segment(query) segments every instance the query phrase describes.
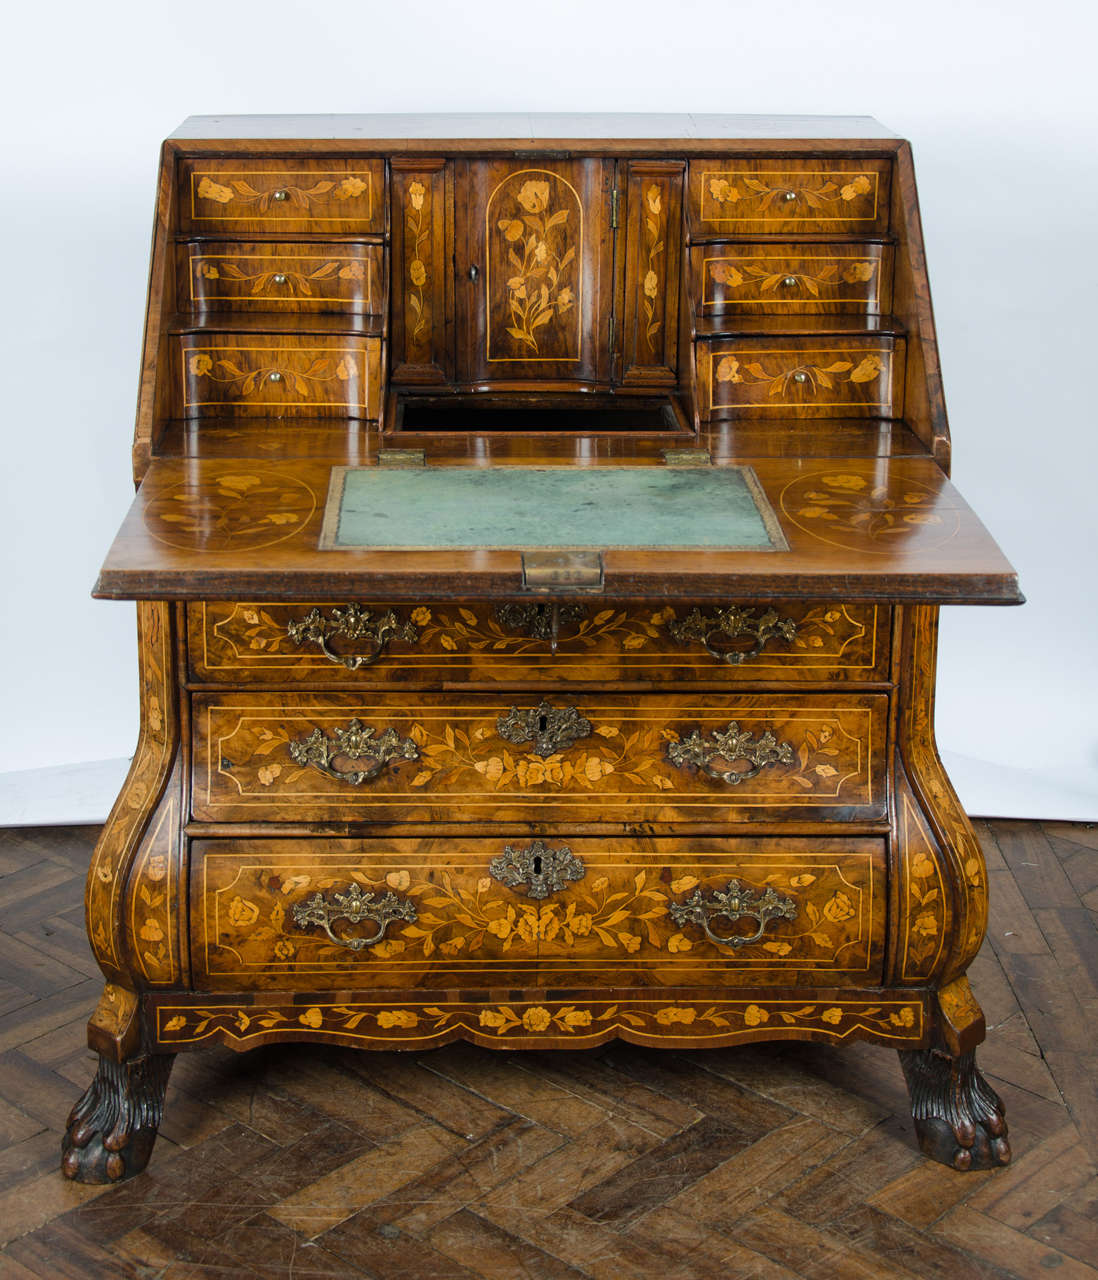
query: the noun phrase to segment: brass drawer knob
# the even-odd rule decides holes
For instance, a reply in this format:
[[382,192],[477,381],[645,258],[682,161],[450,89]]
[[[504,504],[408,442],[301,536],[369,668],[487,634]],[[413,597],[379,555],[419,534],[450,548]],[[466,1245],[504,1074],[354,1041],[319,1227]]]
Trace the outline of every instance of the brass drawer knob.
[[[354,671],[377,662],[386,651],[391,640],[398,639],[412,645],[418,641],[419,631],[410,621],[402,621],[393,609],[377,615],[368,608],[352,603],[343,608],[333,608],[327,618],[315,607],[302,618],[287,623],[287,635],[296,645],[315,644],[330,662]],[[352,642],[365,641],[370,647],[366,653],[340,655],[330,647],[329,640],[339,638]]]
[[269,373],[268,378],[271,383],[280,383],[283,379],[283,375],[277,370]]
[[568,882],[581,880],[585,873],[584,863],[566,845],[553,849],[540,840],[536,840],[528,846],[521,849],[506,845],[502,854],[493,859],[489,866],[489,875],[508,888],[524,887],[528,898],[544,899],[552,893],[562,891]]
[[807,374],[802,371],[796,371],[793,375],[793,381],[802,384],[807,381]]
[[532,749],[539,756],[548,757],[566,749],[581,739],[591,736],[592,728],[590,721],[580,715],[575,707],[556,708],[543,701],[537,708],[521,711],[515,706],[497,719],[497,731],[500,737],[515,745],[533,744]]
[[[704,614],[696,607],[683,620],[673,619],[667,623],[667,630],[674,639],[684,643],[693,641],[700,643],[713,658],[730,665],[737,665],[759,656],[769,640],[778,639],[790,643],[795,639],[797,628],[794,619],[780,617],[774,609],[767,609],[759,615],[747,609],[735,605],[725,608],[716,608],[709,614]],[[749,649],[720,648],[716,642],[723,638],[730,640],[751,639],[755,642]]]
[[788,275],[783,278],[782,283],[783,287],[787,287],[787,288],[795,286],[798,282],[797,277],[792,275]]
[[[771,885],[762,891],[742,886],[739,880],[729,880],[725,890],[714,889],[707,897],[699,887],[685,901],[669,905],[669,914],[676,925],[695,924],[701,926],[708,938],[716,944],[737,949],[753,944],[761,939],[768,924],[775,919],[795,919],[798,913],[796,904],[790,899],[780,896]],[[758,927],[754,934],[722,936],[712,930],[711,922],[722,917],[732,922],[745,918],[757,920]]]
[[[336,945],[356,951],[373,946],[382,941],[390,924],[399,920],[414,924],[418,916],[414,903],[409,899],[389,891],[380,897],[369,891],[363,891],[357,883],[352,883],[346,891],[332,893],[328,899],[318,893],[308,900],[295,904],[292,910],[292,918],[295,925],[302,930],[318,925]],[[376,932],[367,936],[338,937],[333,931],[332,923],[343,918],[353,925],[371,920],[377,927]]]
[[[767,730],[757,738],[749,731],[741,731],[737,721],[730,721],[725,730],[713,729],[705,740],[697,729],[681,741],[668,743],[667,756],[670,763],[679,768],[696,767],[713,779],[732,785],[738,785],[755,777],[766,767],[779,763],[791,764],[795,760],[790,743],[779,743],[772,730]],[[749,765],[747,769],[736,769],[737,764]]]
[[791,202],[797,199],[797,193],[792,190],[788,190],[783,193],[783,200],[786,202]]
[[287,276],[283,273],[279,272],[272,275],[272,280],[275,285],[284,286],[287,282]]
[[[307,737],[290,742],[288,751],[295,763],[314,768],[335,780],[356,786],[375,780],[390,761],[417,760],[420,752],[412,738],[402,738],[392,726],[379,734],[356,718],[350,720],[345,728],[336,728],[329,738],[318,727]],[[361,763],[366,767],[353,768]]]
[[277,189],[272,192],[272,200],[279,202],[284,202],[289,198],[289,194],[287,190],[283,189]]

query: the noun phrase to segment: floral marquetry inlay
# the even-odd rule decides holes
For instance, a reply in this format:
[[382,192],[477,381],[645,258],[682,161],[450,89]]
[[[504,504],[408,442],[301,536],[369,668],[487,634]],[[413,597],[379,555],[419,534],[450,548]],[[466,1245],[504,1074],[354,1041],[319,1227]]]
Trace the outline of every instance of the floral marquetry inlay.
[[702,173],[701,219],[710,222],[820,219],[830,221],[867,221],[877,217],[879,176],[874,172],[806,172],[799,170],[707,170]]
[[[372,174],[368,171],[330,178],[318,176],[315,180],[303,180],[298,176],[275,173],[250,175],[221,173],[212,174],[193,173],[192,186],[195,196],[195,216],[201,217],[203,206],[219,206],[224,210],[238,206],[254,214],[266,215],[276,213],[292,216],[324,214],[326,207],[364,201],[369,216]],[[260,176],[265,180],[260,188],[251,179],[259,180]]]
[[412,315],[407,337],[412,345],[418,344],[428,323],[428,303],[426,291],[430,282],[429,255],[425,248],[429,244],[431,235],[431,216],[430,193],[423,181],[415,179],[407,186],[405,213],[405,250],[407,261],[407,303]]
[[616,1038],[657,1045],[684,1036],[718,1045],[744,1040],[810,1035],[814,1038],[842,1041],[852,1037],[916,1044],[923,1036],[925,1008],[920,999],[839,999],[831,1001],[764,1000],[670,1001],[656,998],[590,1002],[542,1001],[491,1004],[455,1002],[391,1002],[321,1003],[305,1006],[290,1003],[162,1004],[156,1011],[155,1036],[163,1048],[214,1040],[242,1047],[304,1030],[337,1042],[426,1045],[464,1039],[495,1045],[536,1043],[539,1039],[574,1044],[593,1044]]
[[[781,403],[792,399],[797,402],[814,397],[822,390],[833,391],[844,384],[873,384],[887,380],[891,373],[889,354],[868,353],[859,357],[814,361],[801,361],[781,367],[777,363],[751,359],[741,353],[714,357],[714,382],[749,385],[762,384],[766,395]],[[884,402],[885,390],[880,390],[877,397],[879,404]]]
[[665,216],[661,191],[657,184],[653,183],[648,185],[644,193],[645,209],[645,242],[646,268],[642,279],[645,340],[649,350],[654,356],[657,352],[656,338],[662,326],[662,308],[657,312],[657,303],[664,285],[665,269],[665,239],[663,228]]
[[[574,188],[557,174],[540,170],[525,170],[510,175],[493,191],[487,202],[488,272],[486,284],[489,303],[487,354],[489,360],[579,360],[582,277],[579,268],[583,252],[583,206]],[[505,317],[501,326],[492,314],[501,299],[505,301]]]
[[861,551],[887,553],[897,541],[918,538],[920,546],[935,546],[947,542],[957,531],[959,516],[957,510],[938,508],[936,491],[914,480],[905,480],[895,486],[873,484],[869,477],[839,472],[804,475],[789,483],[781,496],[781,510],[796,526],[824,542]]
[[143,512],[145,525],[155,539],[173,546],[217,552],[267,546],[292,536],[312,517],[317,505],[313,491],[303,482],[291,476],[249,473],[246,468],[208,475],[192,481],[183,481],[153,498]]
[[[185,352],[185,378],[184,409],[203,404],[268,399],[274,391],[284,392],[286,403],[298,405],[320,405],[346,401],[364,410],[367,374],[362,350],[312,351],[302,348],[212,348],[190,349]],[[211,395],[209,387],[220,388]]]

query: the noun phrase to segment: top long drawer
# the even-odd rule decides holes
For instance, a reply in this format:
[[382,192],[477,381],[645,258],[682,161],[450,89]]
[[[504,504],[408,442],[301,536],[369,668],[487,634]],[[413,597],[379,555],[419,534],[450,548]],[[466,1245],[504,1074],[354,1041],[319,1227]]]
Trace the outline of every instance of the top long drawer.
[[372,601],[284,605],[251,602],[204,602],[188,606],[190,678],[200,683],[377,687],[442,688],[463,686],[682,685],[713,683],[836,683],[885,681],[888,677],[889,610],[882,606],[798,601],[765,606],[684,602],[664,606],[607,602],[560,604],[554,652],[552,605],[532,603],[495,605],[482,602],[413,605]]
[[180,223],[183,229],[195,232],[306,232],[364,234],[384,231],[384,168],[382,160],[274,157],[262,160],[200,159],[184,161],[180,185]]

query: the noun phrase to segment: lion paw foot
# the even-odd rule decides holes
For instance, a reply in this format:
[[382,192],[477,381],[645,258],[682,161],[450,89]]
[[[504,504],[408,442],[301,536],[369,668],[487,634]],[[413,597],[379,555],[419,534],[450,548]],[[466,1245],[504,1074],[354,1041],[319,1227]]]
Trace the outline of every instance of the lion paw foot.
[[170,1055],[155,1055],[120,1063],[101,1057],[95,1078],[72,1111],[62,1143],[62,1172],[68,1179],[88,1183],[113,1183],[131,1177],[145,1168],[155,1142],[162,1112],[164,1096],[173,1059]]
[[954,1057],[936,1050],[900,1051],[900,1057],[911,1099],[912,1113],[920,1147],[927,1156],[960,1171],[972,1171],[993,1168],[1009,1163],[1011,1156],[1003,1104],[976,1067],[974,1052]]

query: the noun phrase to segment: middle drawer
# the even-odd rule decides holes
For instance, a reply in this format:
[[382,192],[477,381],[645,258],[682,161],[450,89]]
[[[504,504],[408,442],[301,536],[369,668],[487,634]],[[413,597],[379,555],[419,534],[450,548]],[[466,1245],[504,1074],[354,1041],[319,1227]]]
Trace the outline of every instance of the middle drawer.
[[544,701],[537,694],[453,695],[362,695],[230,692],[193,695],[193,813],[196,820],[397,823],[547,821],[631,827],[687,822],[712,826],[739,817],[881,819],[885,816],[886,694],[854,694],[556,695]]

